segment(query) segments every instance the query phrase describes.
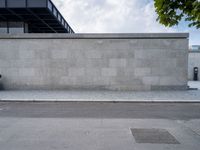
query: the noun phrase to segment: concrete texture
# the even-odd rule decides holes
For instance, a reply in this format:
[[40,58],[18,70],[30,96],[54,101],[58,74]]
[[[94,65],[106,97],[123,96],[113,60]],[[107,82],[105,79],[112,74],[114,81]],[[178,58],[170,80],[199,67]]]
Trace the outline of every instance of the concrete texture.
[[[143,102],[137,103],[126,103],[117,102],[119,103],[108,102],[55,102],[0,102],[0,117],[21,118],[71,118],[75,119],[82,118],[89,119],[87,118],[100,119],[114,119],[112,118],[119,119],[121,118],[126,119],[163,119],[178,120],[182,120],[187,121],[191,119],[196,119],[200,118],[200,103],[141,103]],[[194,130],[198,131],[198,127]],[[191,124],[187,124],[190,126]]]
[[188,84],[189,87],[195,89],[195,88],[199,90],[200,90],[200,81],[189,81]]
[[58,101],[64,102],[77,101],[88,102],[86,101],[93,102],[146,102],[189,102],[200,102],[200,91],[198,90],[182,91],[159,91],[141,92],[137,91],[137,92],[106,91],[85,91],[81,90],[81,91],[76,90],[68,91],[45,91],[41,90],[43,91],[0,91],[0,101],[43,101],[60,102]]
[[199,68],[199,72],[198,76],[200,80],[200,52],[198,51],[191,51],[189,52],[188,67],[188,78],[189,80],[193,80],[193,74],[194,70],[193,72],[194,67],[198,67]]
[[55,34],[47,34],[43,35],[39,34],[17,35],[0,35],[0,43],[1,47],[0,52],[0,72],[3,76],[1,83],[2,89],[9,90],[22,90],[26,89],[37,90],[62,90],[71,89],[114,90],[137,91],[142,90],[146,91],[153,90],[185,90],[187,87],[188,45],[188,34],[175,34],[77,34],[73,35]]
[[187,91],[162,91],[156,92],[158,91],[144,92],[126,92],[104,91],[85,91],[81,90],[81,91],[76,90],[68,91],[45,91],[41,90],[43,91],[1,91],[0,94],[0,101],[50,101],[55,102],[64,101],[68,102],[73,101],[79,101],[102,102],[100,101],[107,102],[181,102],[200,102],[200,91],[195,90]]
[[[177,91],[145,91],[146,92],[140,91],[109,91],[103,90],[105,91],[93,90],[70,90],[66,91],[62,90],[56,90],[52,91],[44,90],[39,90],[41,91],[35,90],[24,91],[22,90],[18,91],[14,90],[10,91],[0,91],[0,101],[53,101],[51,102],[64,101],[68,102],[71,101],[81,101],[102,102],[102,101],[109,102],[181,102],[200,102],[200,92],[199,90]],[[191,82],[191,81],[187,83],[190,87],[191,88],[195,88],[200,89],[200,82]]]
[[157,39],[166,39],[171,38],[178,39],[182,38],[183,39],[190,37],[188,33],[115,33],[109,34],[105,33],[99,34],[90,34],[86,33],[82,34],[70,34],[56,33],[56,35],[54,34],[45,34],[41,33],[43,34],[1,34],[0,39],[38,39],[150,39],[148,38]]
[[[200,146],[200,136],[199,132],[200,126],[199,112],[198,116],[190,115],[194,107],[200,110],[198,104],[183,104],[180,106],[170,104],[167,106],[168,110],[165,109],[166,105],[161,104],[156,107],[146,104],[141,104],[144,106],[125,104],[111,104],[115,106],[107,110],[106,116],[101,116],[101,112],[96,119],[89,116],[98,112],[95,111],[100,109],[103,114],[105,111],[103,106],[93,107],[97,104],[88,104],[92,107],[85,107],[85,103],[83,104],[74,103],[74,105],[79,105],[79,108],[73,109],[72,105],[67,103],[63,104],[56,103],[52,104],[32,103],[34,104],[26,103],[0,103],[0,141],[1,149],[6,150],[33,150],[37,149],[48,150],[79,150],[77,149],[86,150],[123,150],[121,149],[130,150],[197,150]],[[158,129],[167,131],[181,144],[156,144],[158,143],[151,144],[137,143],[131,132],[132,128],[149,130],[154,129]],[[72,114],[72,110],[75,113],[82,108],[82,113],[86,117],[68,117],[59,112],[65,111],[68,115]],[[139,113],[131,118],[120,116],[122,107],[128,115],[130,111]],[[187,120],[176,116],[187,114],[186,116]],[[150,114],[156,111],[158,113],[149,118],[149,114]],[[109,114],[115,114],[116,118],[114,117],[108,118]],[[46,116],[49,114],[55,114],[55,111],[57,116]],[[85,113],[89,109],[93,111],[89,113]],[[166,114],[167,118],[166,118],[159,114]],[[140,116],[141,112],[143,112],[144,116]],[[112,111],[114,107],[116,111]],[[101,103],[100,105],[105,105]]]
[[[130,150],[178,150],[198,149],[200,145],[199,143],[200,137],[194,133],[191,129],[189,129],[182,124],[168,120],[150,119],[143,119],[145,120],[137,119],[114,119],[110,120],[104,119],[76,119],[78,120],[71,119],[35,118],[1,118],[0,120],[1,130],[1,134],[0,132],[1,139],[0,143],[3,150],[33,150],[37,149],[48,150],[75,150],[79,149],[86,150],[119,150],[123,149]],[[172,134],[179,140],[181,144],[140,144],[136,143],[134,138],[131,133],[130,128],[133,127],[154,128],[155,126],[164,129],[166,129]]]

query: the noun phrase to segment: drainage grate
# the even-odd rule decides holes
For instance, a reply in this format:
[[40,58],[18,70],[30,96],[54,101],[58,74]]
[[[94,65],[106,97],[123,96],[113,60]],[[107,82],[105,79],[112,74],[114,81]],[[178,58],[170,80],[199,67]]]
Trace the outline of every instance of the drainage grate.
[[175,138],[174,136],[170,134],[167,130],[163,129],[131,129],[131,130],[136,142],[139,143],[144,143],[161,144],[180,144]]

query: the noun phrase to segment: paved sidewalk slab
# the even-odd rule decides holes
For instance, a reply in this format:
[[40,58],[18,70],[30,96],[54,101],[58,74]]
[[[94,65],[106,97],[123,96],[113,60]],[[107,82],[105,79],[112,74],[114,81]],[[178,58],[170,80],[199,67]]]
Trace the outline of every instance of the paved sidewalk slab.
[[[63,149],[76,150],[82,149],[80,150],[121,150],[123,149],[128,150],[170,150],[195,150],[199,149],[200,145],[199,140],[200,140],[200,136],[196,134],[193,130],[185,126],[184,122],[173,121],[169,120],[157,119],[66,119],[44,118],[0,118],[0,141],[1,149],[6,150],[26,150],[28,149],[33,150],[37,149],[48,150],[59,150]],[[144,129],[155,129],[165,130],[171,134],[180,144],[167,144],[137,143],[134,137],[131,132],[131,128]],[[194,124],[197,126],[200,124]]]
[[[130,92],[124,91],[77,91],[79,90],[73,91],[39,91],[33,90],[35,91],[0,91],[0,101],[50,101],[54,102],[65,101],[71,102],[78,101],[99,102],[200,102],[200,90],[176,91],[152,91],[138,92],[128,91]],[[192,88],[198,88],[200,89],[200,82],[192,81],[191,81],[187,84]]]
[[141,92],[125,92],[103,91],[1,91],[0,94],[0,101],[54,101],[52,102],[61,101],[81,101],[98,102],[102,102],[100,101],[107,102],[200,102],[200,91],[196,90],[192,91],[163,91]]
[[200,81],[189,81],[188,84],[190,88],[198,88],[196,89],[200,90]]

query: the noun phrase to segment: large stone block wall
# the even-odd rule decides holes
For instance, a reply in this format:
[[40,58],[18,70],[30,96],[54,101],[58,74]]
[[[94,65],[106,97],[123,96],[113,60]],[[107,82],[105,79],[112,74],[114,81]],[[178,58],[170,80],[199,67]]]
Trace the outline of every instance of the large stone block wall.
[[83,89],[106,90],[163,90],[186,89],[187,85],[188,51],[188,34],[77,34],[73,35],[61,34],[27,34],[23,35],[0,35],[0,73],[3,77],[0,82],[5,90],[35,89],[54,90]]
[[188,76],[189,80],[193,80],[193,78],[194,70],[193,72],[194,67],[198,67],[199,68],[199,72],[198,76],[200,80],[200,52],[198,51],[190,51],[189,54],[189,58],[188,62],[189,60],[188,67]]

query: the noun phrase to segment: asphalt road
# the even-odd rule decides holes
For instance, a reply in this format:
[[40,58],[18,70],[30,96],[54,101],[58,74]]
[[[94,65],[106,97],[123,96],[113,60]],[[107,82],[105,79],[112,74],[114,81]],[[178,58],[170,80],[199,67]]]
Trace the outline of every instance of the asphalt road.
[[28,118],[98,118],[108,118],[113,119],[111,118],[139,119],[137,118],[146,119],[162,119],[181,120],[200,119],[200,103],[96,103],[82,102],[84,103],[78,102],[0,102],[0,117],[5,117]]

